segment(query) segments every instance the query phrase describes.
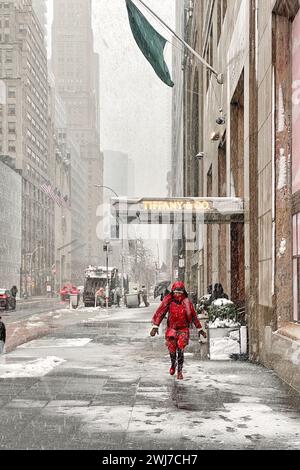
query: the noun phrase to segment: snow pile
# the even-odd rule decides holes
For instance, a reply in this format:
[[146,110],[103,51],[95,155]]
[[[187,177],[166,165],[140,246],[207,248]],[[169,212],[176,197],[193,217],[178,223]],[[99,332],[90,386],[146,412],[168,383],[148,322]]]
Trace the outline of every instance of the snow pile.
[[19,363],[15,364],[0,364],[0,378],[10,378],[33,377],[39,377],[44,376],[50,372],[53,368],[58,366],[66,360],[54,356],[50,356],[45,358],[41,358],[28,362]]
[[210,340],[210,360],[229,360],[231,354],[240,354],[240,346],[238,342],[230,337],[225,337],[221,338],[215,338]]
[[225,328],[240,327],[240,323],[238,323],[231,319],[226,319],[222,320],[219,318],[215,318],[217,319],[213,322],[210,322],[209,324],[209,328],[214,328],[212,329],[219,328]]
[[81,306],[77,308],[77,312],[90,313],[100,313],[100,311],[102,311],[106,310],[103,308],[100,310],[100,307],[87,307]]
[[231,301],[225,298],[221,298],[219,299],[218,299],[212,302],[212,305],[216,307],[222,307],[228,305],[233,305],[235,304]]

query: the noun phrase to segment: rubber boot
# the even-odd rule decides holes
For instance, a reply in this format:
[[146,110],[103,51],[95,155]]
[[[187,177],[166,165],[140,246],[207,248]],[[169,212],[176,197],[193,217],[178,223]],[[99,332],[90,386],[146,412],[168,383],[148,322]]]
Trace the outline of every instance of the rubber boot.
[[179,380],[183,380],[183,373],[182,373],[184,358],[184,351],[180,349],[178,351],[178,366],[177,379]]
[[176,353],[170,353],[171,363],[170,374],[172,377],[175,373],[176,369]]

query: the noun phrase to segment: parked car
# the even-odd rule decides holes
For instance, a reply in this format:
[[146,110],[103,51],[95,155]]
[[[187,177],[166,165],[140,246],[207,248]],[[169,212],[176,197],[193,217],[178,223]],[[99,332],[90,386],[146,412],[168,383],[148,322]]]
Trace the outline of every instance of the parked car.
[[6,310],[10,310],[8,309],[15,310],[16,308],[16,300],[11,294],[10,290],[0,288],[0,308]]

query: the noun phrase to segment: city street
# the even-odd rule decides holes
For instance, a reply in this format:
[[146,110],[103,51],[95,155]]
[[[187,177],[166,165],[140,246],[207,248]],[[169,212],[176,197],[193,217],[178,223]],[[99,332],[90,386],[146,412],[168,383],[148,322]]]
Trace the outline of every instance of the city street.
[[[210,449],[300,449],[300,395],[290,389],[270,370],[246,362],[226,361],[210,361],[206,359],[206,345],[200,345],[194,329],[190,344],[186,350],[183,382],[169,375],[169,359],[164,342],[163,327],[155,338],[150,338],[151,317],[157,304],[153,304],[148,308],[133,309],[117,308],[106,309],[81,308],[74,310],[65,309],[32,316],[27,320],[26,327],[30,335],[40,326],[34,340],[23,344],[0,357],[0,402],[1,408],[0,449],[167,449],[171,450]],[[11,341],[8,334],[7,345]]]
[[23,320],[29,317],[33,314],[47,313],[50,309],[53,310],[61,309],[65,304],[57,298],[49,298],[43,297],[37,298],[33,298],[26,300],[17,300],[17,307],[15,311],[10,310],[8,311],[0,310],[0,314],[7,324],[14,322],[18,320]]

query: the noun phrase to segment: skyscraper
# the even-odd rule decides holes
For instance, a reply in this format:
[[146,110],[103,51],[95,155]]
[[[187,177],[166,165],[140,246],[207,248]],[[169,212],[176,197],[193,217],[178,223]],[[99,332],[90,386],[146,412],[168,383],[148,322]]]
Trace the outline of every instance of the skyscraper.
[[47,0],[32,0],[32,6],[37,17],[40,23],[40,25],[43,31],[44,36],[46,36],[47,32]]
[[11,2],[1,2],[1,9],[0,18],[2,26],[0,48],[0,78],[1,86],[0,123],[0,153],[11,157],[16,169],[22,176],[22,269],[21,290],[27,290],[35,295],[44,292],[46,280],[50,273],[53,262],[54,244],[54,200],[42,189],[49,180],[49,165],[51,157],[48,150],[48,103],[47,58],[43,33],[32,8],[31,0],[18,0]]
[[[98,57],[93,50],[93,36],[91,14],[91,0],[54,0],[52,36],[52,65],[57,89],[66,106],[67,116],[67,128],[73,140],[80,145],[81,153],[82,176],[86,172],[87,176],[84,184],[80,186],[82,198],[86,198],[86,211],[79,216],[86,219],[86,231],[81,237],[86,246],[85,264],[95,263],[99,262],[100,243],[96,235],[97,220],[96,216],[97,206],[102,201],[101,192],[94,187],[95,183],[101,186],[103,169],[100,151],[99,130],[99,66]],[[74,213],[73,223],[77,224]]]

